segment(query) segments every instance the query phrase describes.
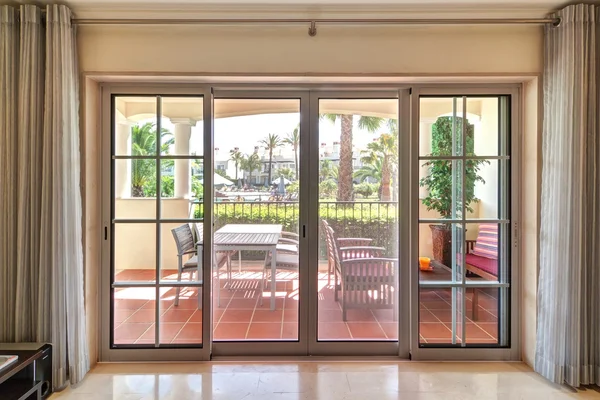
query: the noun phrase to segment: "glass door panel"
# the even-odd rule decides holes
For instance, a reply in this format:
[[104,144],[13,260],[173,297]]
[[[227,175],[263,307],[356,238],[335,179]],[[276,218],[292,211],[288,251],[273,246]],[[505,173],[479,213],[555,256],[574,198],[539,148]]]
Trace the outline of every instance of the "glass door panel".
[[414,268],[419,268],[419,346],[424,347],[455,347],[478,346],[505,347],[510,345],[508,337],[510,280],[509,268],[510,205],[509,96],[462,96],[436,97],[422,96],[419,101],[420,116],[419,133],[419,264]]
[[111,348],[145,347],[149,348],[170,347],[197,347],[202,344],[202,253],[198,258],[196,226],[202,226],[203,218],[198,206],[201,190],[197,190],[197,166],[202,166],[203,160],[202,140],[204,136],[202,124],[204,102],[201,96],[136,96],[112,96],[112,144],[111,271]]
[[319,182],[318,195],[319,245],[317,271],[317,341],[398,341],[399,283],[398,218],[399,214],[398,99],[394,98],[319,98],[318,103]]
[[299,197],[300,185],[300,98],[233,98],[217,97],[214,102],[214,222],[213,311],[214,341],[299,341],[300,257]]

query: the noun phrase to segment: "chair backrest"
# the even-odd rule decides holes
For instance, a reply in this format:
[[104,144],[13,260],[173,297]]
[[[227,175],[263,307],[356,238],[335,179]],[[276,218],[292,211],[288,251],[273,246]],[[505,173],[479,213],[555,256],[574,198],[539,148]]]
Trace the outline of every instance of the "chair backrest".
[[203,223],[193,223],[194,233],[196,242],[203,242]]
[[332,228],[324,221],[324,227],[326,238],[328,257],[334,264],[336,268],[339,268],[339,253],[335,239],[334,232]]
[[185,224],[171,230],[176,243],[178,255],[183,255],[190,251],[194,250],[195,246],[194,238],[189,224]]

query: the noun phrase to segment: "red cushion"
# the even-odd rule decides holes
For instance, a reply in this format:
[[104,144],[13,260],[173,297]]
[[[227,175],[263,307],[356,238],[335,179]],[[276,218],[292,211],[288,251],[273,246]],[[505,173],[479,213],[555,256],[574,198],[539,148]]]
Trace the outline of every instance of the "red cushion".
[[465,260],[466,264],[476,267],[484,271],[497,277],[498,275],[498,260],[485,257],[478,256],[473,254],[467,254]]

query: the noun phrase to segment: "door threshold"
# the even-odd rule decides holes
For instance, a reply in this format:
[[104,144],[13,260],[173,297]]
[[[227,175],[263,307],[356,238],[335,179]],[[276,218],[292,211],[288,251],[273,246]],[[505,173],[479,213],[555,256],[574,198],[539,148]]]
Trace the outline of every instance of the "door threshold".
[[408,362],[411,360],[407,358],[401,358],[397,356],[334,356],[321,355],[317,356],[217,356],[211,357],[211,361],[218,362],[324,362],[358,362],[365,363],[386,361],[387,362]]

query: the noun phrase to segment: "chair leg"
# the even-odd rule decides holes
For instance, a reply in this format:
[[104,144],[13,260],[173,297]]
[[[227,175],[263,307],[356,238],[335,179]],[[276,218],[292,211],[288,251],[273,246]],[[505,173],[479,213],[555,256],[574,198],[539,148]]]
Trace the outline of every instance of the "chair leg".
[[[177,280],[179,283],[182,279],[182,261],[181,256],[178,256],[178,276]],[[177,306],[178,306],[181,287],[178,286],[176,290],[176,297],[174,305]]]
[[472,309],[472,316],[474,322],[478,319],[478,305],[479,289],[475,288],[473,290]]
[[334,266],[334,283],[333,287],[334,291],[334,300],[337,302],[339,299],[338,292],[338,288],[342,287],[338,285],[338,281],[339,277],[338,276],[337,270]]
[[332,274],[331,265],[331,261],[329,257],[328,258],[328,286],[332,285],[331,284],[331,272]]

